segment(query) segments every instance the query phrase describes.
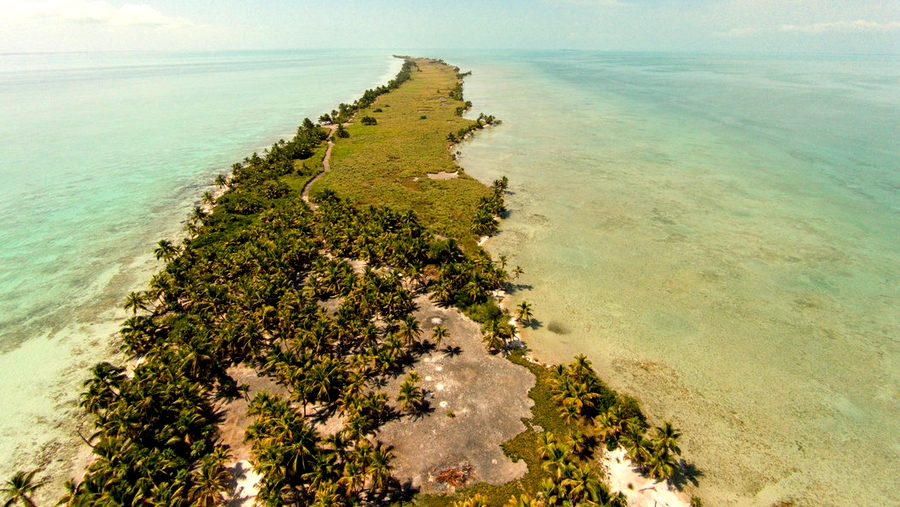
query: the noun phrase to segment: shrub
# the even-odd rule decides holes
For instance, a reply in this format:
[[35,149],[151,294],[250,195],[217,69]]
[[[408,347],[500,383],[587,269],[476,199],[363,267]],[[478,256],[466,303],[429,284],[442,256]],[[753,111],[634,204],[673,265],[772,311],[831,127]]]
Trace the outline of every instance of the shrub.
[[493,300],[482,303],[473,305],[465,309],[463,312],[473,320],[480,323],[486,323],[490,321],[499,319],[502,314],[501,310]]
[[360,121],[364,125],[375,125],[377,124],[377,120],[373,117],[369,116],[363,116]]

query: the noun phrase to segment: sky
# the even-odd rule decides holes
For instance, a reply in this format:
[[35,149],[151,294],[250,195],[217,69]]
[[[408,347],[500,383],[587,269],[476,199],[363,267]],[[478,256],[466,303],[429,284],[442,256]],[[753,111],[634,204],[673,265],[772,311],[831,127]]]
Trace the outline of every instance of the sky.
[[308,49],[313,48],[446,49],[580,49],[615,51],[666,51],[900,54],[900,0],[377,0],[188,0],[0,0],[0,53],[87,51]]

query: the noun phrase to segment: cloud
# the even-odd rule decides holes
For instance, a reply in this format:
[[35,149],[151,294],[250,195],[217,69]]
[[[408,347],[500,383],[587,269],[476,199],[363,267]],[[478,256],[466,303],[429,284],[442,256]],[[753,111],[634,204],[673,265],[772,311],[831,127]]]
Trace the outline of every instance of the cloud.
[[749,37],[757,34],[758,32],[755,28],[745,27],[743,28],[733,28],[726,32],[715,32],[712,34],[716,37],[725,38],[740,38]]
[[895,22],[879,23],[860,19],[855,21],[844,21],[820,23],[804,25],[782,25],[779,30],[790,32],[796,32],[814,34],[834,32],[845,33],[880,32],[886,32],[900,29],[900,22]]
[[550,0],[551,2],[558,3],[566,3],[584,6],[596,6],[613,7],[628,6],[631,4],[616,0]]
[[86,0],[48,0],[43,2],[25,1],[4,2],[0,7],[0,11],[4,16],[24,18],[54,18],[69,21],[105,24],[111,27],[146,26],[152,26],[172,28],[195,26],[195,24],[183,18],[167,16],[148,5],[125,4],[117,7],[107,2],[99,0],[90,1]]

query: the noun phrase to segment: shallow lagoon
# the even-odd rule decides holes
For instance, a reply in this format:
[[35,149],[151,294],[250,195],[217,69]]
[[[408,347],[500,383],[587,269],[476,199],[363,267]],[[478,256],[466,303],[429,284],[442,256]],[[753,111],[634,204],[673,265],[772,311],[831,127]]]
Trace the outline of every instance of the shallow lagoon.
[[463,148],[463,166],[471,175],[487,181],[504,174],[511,178],[510,217],[487,248],[526,270],[511,301],[529,300],[541,325],[525,335],[536,355],[549,361],[564,361],[584,351],[612,384],[636,395],[655,419],[670,418],[683,430],[686,455],[704,474],[699,492],[710,505],[768,505],[794,497],[799,505],[898,504],[900,489],[894,466],[900,459],[900,215],[900,67],[895,60],[877,58],[709,56],[558,52],[451,56],[464,70],[474,70],[465,91],[476,107],[504,119],[503,126],[479,136]]
[[383,51],[165,53],[161,52],[0,55],[0,139],[5,140],[0,155],[0,387],[0,477],[8,477],[14,470],[49,465],[46,471],[59,485],[69,476],[80,413],[75,404],[88,367],[112,353],[113,337],[125,316],[120,307],[127,292],[142,289],[159,265],[151,255],[157,240],[179,235],[183,221],[217,174],[227,172],[233,163],[292,134],[305,117],[315,118],[342,102],[352,102],[366,89],[385,83],[396,74],[402,62]]

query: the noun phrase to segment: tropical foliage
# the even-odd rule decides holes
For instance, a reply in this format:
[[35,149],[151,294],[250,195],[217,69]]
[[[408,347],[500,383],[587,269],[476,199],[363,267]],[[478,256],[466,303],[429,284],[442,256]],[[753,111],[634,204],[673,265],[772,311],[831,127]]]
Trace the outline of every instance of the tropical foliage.
[[[504,258],[498,264],[463,235],[495,232],[508,182],[504,176],[482,195],[472,230],[455,237],[436,236],[441,220],[423,225],[415,211],[406,206],[366,205],[325,188],[314,195],[318,206],[314,213],[301,198],[301,189],[318,165],[311,157],[322,154],[327,133],[307,118],[294,137],[234,165],[230,178],[217,177],[221,196],[208,195],[190,216],[181,245],[161,239],[153,253],[166,265],[151,279],[148,290],[129,294],[123,307],[131,314],[121,328],[121,349],[134,366],[128,369],[105,361],[92,367],[80,404],[93,421],[95,431],[86,437],[95,455],[81,481],[69,481],[60,505],[210,507],[223,504],[231,484],[230,451],[220,440],[221,402],[247,392],[228,373],[232,366],[247,364],[286,387],[286,397],[259,391],[247,407],[253,421],[245,432],[253,467],[262,475],[258,502],[268,507],[288,505],[362,505],[396,499],[402,492],[391,475],[393,452],[375,438],[379,427],[404,412],[414,414],[426,405],[416,372],[408,372],[394,401],[379,388],[388,376],[402,375],[419,349],[423,330],[414,315],[414,291],[425,291],[436,302],[457,307],[482,324],[486,348],[501,352],[516,332],[491,295],[509,281]],[[646,424],[636,405],[608,390],[581,356],[571,366],[554,369],[552,392],[566,421],[581,423],[599,420],[606,439],[623,443],[654,477],[671,477],[680,434],[667,422],[646,439]],[[547,434],[541,448],[543,485],[510,501],[516,505],[611,504],[615,502],[586,463],[592,448],[590,437],[573,435],[563,445]],[[408,58],[396,79],[320,117],[321,123],[337,123],[338,136],[346,121],[410,79],[419,64]],[[35,472],[18,472],[2,488],[7,505],[34,506]],[[326,439],[316,431],[311,417],[341,414],[341,430]],[[433,327],[430,335],[439,345],[448,333],[442,326]],[[476,496],[461,505],[484,505],[487,500]],[[475,123],[482,127],[496,120],[483,115]],[[519,308],[522,321],[531,318]]]

